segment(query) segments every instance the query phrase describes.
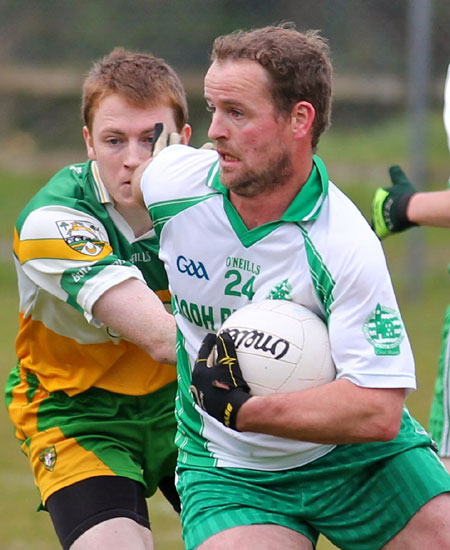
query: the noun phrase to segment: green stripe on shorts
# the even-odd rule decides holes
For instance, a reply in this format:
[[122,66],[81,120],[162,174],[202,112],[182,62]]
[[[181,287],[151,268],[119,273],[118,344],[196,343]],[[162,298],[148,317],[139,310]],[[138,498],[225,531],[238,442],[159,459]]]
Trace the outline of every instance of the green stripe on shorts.
[[[72,438],[84,449],[93,453],[99,459],[116,475],[128,477],[144,484],[146,488],[146,496],[151,496],[155,491],[161,478],[175,474],[177,451],[174,441],[176,430],[176,421],[174,411],[174,404],[177,382],[173,382],[152,393],[140,396],[132,396],[120,394],[97,388],[92,388],[80,394],[70,397],[62,391],[54,392],[40,404],[38,415],[38,428],[40,432],[54,428],[58,428],[66,439]],[[92,476],[92,472],[87,472],[86,477]]]
[[349,550],[378,550],[391,539],[427,501],[443,492],[450,491],[450,477],[430,446],[419,446],[367,463],[349,460],[349,450],[363,447],[359,457],[370,450],[371,445],[389,448],[389,444],[367,444],[339,446],[327,455],[301,468],[278,472],[271,472],[226,468],[189,468],[179,465],[177,486],[182,500],[182,513],[183,535],[187,550],[192,550],[213,534],[235,526],[268,523],[276,523],[302,533],[315,543],[318,533],[323,533],[335,546]]
[[429,425],[432,436],[438,444],[440,457],[450,457],[450,305],[446,311],[442,332],[441,347],[438,366],[438,373],[435,384],[434,397],[431,410]]

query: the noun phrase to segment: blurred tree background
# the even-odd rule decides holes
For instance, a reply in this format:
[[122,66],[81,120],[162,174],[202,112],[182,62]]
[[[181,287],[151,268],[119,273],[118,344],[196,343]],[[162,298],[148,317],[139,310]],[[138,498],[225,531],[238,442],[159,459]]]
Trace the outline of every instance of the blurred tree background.
[[[181,75],[188,95],[194,145],[201,145],[206,139],[209,116],[203,103],[203,79],[214,37],[241,28],[251,28],[288,21],[295,22],[298,29],[320,29],[330,43],[335,74],[332,125],[319,144],[319,154],[326,161],[331,177],[356,203],[369,219],[371,199],[376,186],[389,184],[387,167],[399,163],[411,174],[419,156],[423,171],[414,182],[427,189],[444,188],[450,175],[447,141],[442,121],[443,87],[450,56],[450,0],[0,0],[0,285],[2,300],[0,311],[0,357],[2,385],[15,360],[14,339],[17,328],[17,295],[11,248],[12,226],[28,198],[57,170],[69,163],[84,161],[85,153],[81,132],[80,95],[82,80],[94,61],[118,46],[152,53],[167,60]],[[383,242],[403,314],[416,357],[419,387],[407,400],[414,415],[426,426],[436,370],[440,330],[445,305],[449,300],[449,278],[445,269],[449,259],[448,231],[418,228]],[[53,550],[58,547],[47,513],[34,514],[38,499],[26,459],[19,454],[19,447],[12,435],[12,428],[4,412],[0,417],[0,437],[3,443],[0,455],[0,517],[5,518],[0,525],[0,548],[7,550]],[[158,550],[181,550],[178,519],[160,497],[149,502]],[[421,67],[423,90],[416,89],[410,74]],[[333,548],[325,539],[320,541],[319,550]],[[429,38],[426,42],[415,41],[422,32]],[[423,118],[415,116],[417,106],[422,108]],[[412,291],[410,281],[421,281]],[[411,24],[416,13],[416,26]]]
[[[293,20],[299,29],[318,28],[330,40],[335,70],[335,97],[334,124],[367,124],[379,122],[379,116],[389,116],[404,109],[407,95],[408,13],[411,3],[407,0],[80,0],[0,0],[0,161],[0,165],[17,166],[16,146],[20,155],[37,153],[41,166],[55,158],[55,152],[70,154],[71,163],[75,152],[82,151],[79,110],[79,96],[82,79],[93,61],[118,45],[135,50],[148,51],[164,58],[182,75],[190,99],[191,119],[195,129],[194,144],[204,139],[205,117],[202,96],[202,77],[207,67],[210,48],[215,36],[240,28],[247,28]],[[450,17],[450,2],[446,0],[431,0],[432,10],[430,93],[434,101],[442,102],[442,83],[450,54],[450,45],[447,34]]]

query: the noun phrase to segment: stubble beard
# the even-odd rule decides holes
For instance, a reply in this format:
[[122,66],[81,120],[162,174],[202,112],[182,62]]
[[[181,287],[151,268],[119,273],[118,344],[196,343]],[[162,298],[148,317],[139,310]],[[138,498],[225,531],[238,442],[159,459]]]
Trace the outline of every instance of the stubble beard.
[[236,195],[249,198],[257,196],[283,186],[293,174],[292,162],[287,152],[281,151],[277,157],[269,160],[264,168],[258,171],[249,170],[234,178],[231,174],[228,180],[226,173],[222,173],[222,184]]

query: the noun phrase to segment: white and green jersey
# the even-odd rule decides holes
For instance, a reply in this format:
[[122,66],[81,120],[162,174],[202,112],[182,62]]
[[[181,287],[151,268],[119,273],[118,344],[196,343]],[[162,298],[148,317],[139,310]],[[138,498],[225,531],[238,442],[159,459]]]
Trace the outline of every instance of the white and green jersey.
[[144,395],[157,390],[176,379],[175,368],[155,361],[137,346],[125,340],[93,317],[92,308],[98,298],[108,289],[130,278],[136,278],[146,282],[165,302],[170,302],[166,276],[163,265],[158,259],[158,243],[153,231],[137,239],[128,224],[116,210],[98,173],[96,163],[88,162],[66,167],[55,175],[31,200],[20,215],[15,228],[14,245],[20,300],[19,329],[16,346],[21,372],[24,377],[29,373],[36,375],[43,388],[49,392],[61,390],[71,395],[96,387],[128,395]]
[[[430,414],[429,425],[431,434],[439,446],[439,455],[446,458],[450,457],[450,304],[446,310],[442,334],[441,347],[438,365],[438,373],[436,378],[433,401]],[[443,119],[447,137],[448,146],[450,151],[450,63],[447,68],[447,73],[444,90],[444,102]],[[447,184],[450,188],[450,177]],[[447,268],[450,274],[450,263]]]
[[192,367],[201,342],[207,332],[215,332],[232,312],[251,302],[268,298],[292,300],[309,308],[326,321],[338,378],[345,378],[362,387],[415,389],[415,376],[413,356],[400,314],[379,240],[353,203],[330,181],[323,163],[317,156],[309,179],[280,219],[250,230],[245,225],[229,200],[227,190],[221,185],[217,152],[176,145],[163,150],[145,170],[141,183],[142,191],[160,241],[160,257],[165,264],[179,331],[178,350],[179,388],[176,406],[179,424],[177,439],[181,463],[276,470],[300,466],[328,453],[333,447],[260,434],[232,431],[194,405],[189,388]]

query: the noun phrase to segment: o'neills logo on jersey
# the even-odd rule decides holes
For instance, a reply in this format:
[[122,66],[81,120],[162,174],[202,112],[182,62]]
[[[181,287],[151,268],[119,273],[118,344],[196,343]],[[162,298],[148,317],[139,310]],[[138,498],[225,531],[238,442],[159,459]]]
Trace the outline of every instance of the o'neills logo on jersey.
[[152,257],[149,251],[142,251],[133,253],[129,260],[134,264],[139,263],[145,263],[150,262],[152,261]]
[[197,262],[193,260],[180,255],[177,259],[176,265],[180,273],[185,273],[189,276],[198,278],[199,279],[205,278],[205,279],[209,280],[209,276],[203,263],[199,261]]
[[259,350],[270,355],[275,359],[280,359],[288,353],[290,346],[289,342],[284,339],[275,337],[262,331],[231,328],[224,330],[232,336],[236,350],[244,348],[250,348],[255,350]]
[[58,229],[64,240],[71,248],[83,254],[90,256],[96,256],[101,253],[105,245],[104,239],[102,237],[100,228],[95,226],[87,220],[65,220],[56,222]]

